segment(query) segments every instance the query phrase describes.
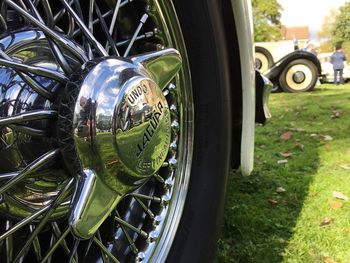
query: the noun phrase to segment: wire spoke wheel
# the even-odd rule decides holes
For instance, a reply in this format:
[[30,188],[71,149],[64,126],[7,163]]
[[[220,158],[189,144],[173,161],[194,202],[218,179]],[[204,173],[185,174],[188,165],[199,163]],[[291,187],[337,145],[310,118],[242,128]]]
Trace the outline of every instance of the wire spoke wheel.
[[191,84],[185,46],[171,1],[115,0],[55,0],[5,0],[1,3],[0,24],[0,104],[0,212],[0,262],[104,262],[147,261],[167,254],[181,216],[188,187],[193,144],[193,118]]

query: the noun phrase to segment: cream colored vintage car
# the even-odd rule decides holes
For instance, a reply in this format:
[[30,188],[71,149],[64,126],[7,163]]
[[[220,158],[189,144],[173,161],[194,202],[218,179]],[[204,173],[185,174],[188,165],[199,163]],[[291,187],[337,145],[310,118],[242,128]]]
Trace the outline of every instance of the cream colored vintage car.
[[317,83],[319,76],[321,73],[321,66],[316,56],[313,54],[305,50],[306,42],[279,41],[277,42],[270,42],[256,43],[255,48],[256,68],[273,82],[275,91],[282,90],[288,92],[304,92],[313,90]]
[[[330,61],[331,61],[331,59],[332,53],[330,52],[328,53],[322,53],[318,55],[318,58],[320,61],[322,69],[321,78],[320,77],[321,82],[328,83],[333,83],[334,81],[334,73],[333,66]],[[346,81],[350,80],[350,67],[349,63],[345,62],[344,64],[343,77],[345,81]]]

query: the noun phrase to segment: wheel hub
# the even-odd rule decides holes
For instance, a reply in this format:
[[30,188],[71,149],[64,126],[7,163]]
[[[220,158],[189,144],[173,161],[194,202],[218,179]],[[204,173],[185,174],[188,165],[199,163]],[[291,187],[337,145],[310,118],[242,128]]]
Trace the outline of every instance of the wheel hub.
[[80,85],[80,91],[74,109],[75,114],[73,124],[74,140],[77,147],[77,153],[83,169],[88,168],[94,170],[115,192],[125,194],[125,188],[134,187],[153,174],[161,167],[166,157],[170,145],[171,129],[170,124],[171,120],[168,104],[159,86],[150,78],[150,74],[140,65],[136,65],[131,61],[110,58],[100,62],[90,70]]
[[298,71],[294,73],[293,76],[293,80],[297,83],[299,84],[305,81],[306,77],[304,73],[305,72],[299,71]]
[[[177,51],[172,49],[168,49],[129,59],[111,57],[98,61],[88,62],[78,74],[72,77],[74,84],[79,90],[75,98],[68,98],[72,103],[62,101],[62,105],[71,105],[72,109],[68,111],[74,116],[64,116],[58,121],[61,127],[65,127],[64,120],[72,118],[71,134],[79,162],[78,169],[70,169],[80,174],[80,181],[73,205],[70,221],[73,230],[78,237],[85,239],[91,237],[123,196],[135,189],[156,173],[162,166],[168,154],[171,138],[171,120],[169,107],[161,87],[165,87],[178,71],[181,61]],[[69,83],[68,90],[73,88]],[[70,160],[65,160],[68,165]]]

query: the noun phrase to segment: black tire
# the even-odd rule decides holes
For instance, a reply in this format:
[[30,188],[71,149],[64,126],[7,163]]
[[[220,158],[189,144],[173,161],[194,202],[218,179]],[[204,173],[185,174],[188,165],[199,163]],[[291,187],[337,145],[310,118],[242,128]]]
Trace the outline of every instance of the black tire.
[[318,70],[315,64],[309,60],[303,59],[296,59],[287,64],[287,65],[283,70],[279,78],[279,82],[280,86],[284,91],[293,93],[310,91],[314,89],[317,82],[318,76]]
[[[217,1],[209,0],[205,1],[197,0],[193,1],[179,0],[174,2],[182,28],[189,54],[194,92],[195,110],[195,129],[196,133],[195,140],[190,189],[181,221],[167,262],[213,262],[213,258],[216,248],[217,235],[223,208],[227,174],[229,167],[230,145],[230,101],[228,100],[230,92],[227,52],[221,18],[219,14]],[[201,54],[206,54],[205,60]],[[198,15],[190,15],[194,13]]]
[[255,49],[255,61],[256,69],[263,73],[264,72],[271,68],[274,63],[274,62],[273,58],[271,54],[267,49],[262,47],[256,46]]

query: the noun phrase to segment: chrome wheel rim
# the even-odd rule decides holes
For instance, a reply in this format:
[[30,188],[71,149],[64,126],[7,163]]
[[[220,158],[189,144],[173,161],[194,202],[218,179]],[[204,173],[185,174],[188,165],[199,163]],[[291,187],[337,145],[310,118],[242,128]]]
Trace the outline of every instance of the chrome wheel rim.
[[[150,261],[164,261],[170,249],[182,212],[187,192],[192,158],[193,132],[193,111],[190,79],[185,47],[172,4],[167,1],[88,1],[86,12],[79,1],[60,1],[54,4],[47,0],[18,2],[6,0],[2,3],[0,22],[2,31],[0,58],[1,71],[10,71],[3,75],[12,80],[4,83],[3,98],[10,93],[10,83],[17,85],[12,92],[30,90],[31,94],[16,101],[4,100],[7,114],[1,113],[0,119],[3,153],[12,152],[21,160],[17,170],[0,166],[2,183],[0,189],[2,196],[3,230],[0,235],[1,254],[6,262],[20,262],[24,260],[35,260],[41,262],[55,262],[55,257],[65,257],[67,262],[76,262],[89,258],[89,262]],[[92,140],[97,133],[102,133],[102,122],[98,129],[92,124],[93,114],[89,112],[89,123],[70,126],[62,107],[69,104],[64,96],[77,86],[73,112],[81,102],[84,82],[91,83],[89,76],[96,74],[97,68],[110,63],[120,64],[129,72],[133,70],[134,75],[126,79],[127,84],[118,85],[119,93],[112,99],[119,102],[107,110],[115,111],[108,131],[119,149],[127,150],[126,146],[121,146],[122,137],[132,137],[127,131],[144,124],[144,136],[149,140],[136,146],[140,155],[148,151],[147,159],[159,153],[159,162],[151,169],[133,170],[136,164],[134,159],[129,160],[128,154],[120,153],[117,159],[103,159],[106,170],[117,163],[123,165],[116,172],[127,170],[128,179],[113,179],[123,186],[118,189],[112,186],[103,169],[99,171],[94,162],[85,162],[85,152],[81,152],[75,140],[73,150],[67,151],[64,141],[74,140],[87,129],[88,136],[81,136],[82,142],[90,146],[99,144]],[[147,99],[147,104],[142,98],[135,109],[124,110],[125,100],[142,85],[152,91],[153,96],[137,95]],[[81,209],[91,204],[103,203],[108,209],[96,216],[93,209]],[[49,141],[45,150],[30,154],[29,149]],[[87,72],[79,84],[72,77],[81,66],[80,72]],[[154,109],[167,112],[162,126]],[[181,54],[183,67],[169,71]],[[61,137],[61,127],[68,129],[73,138]],[[23,103],[32,98],[33,105],[17,107],[19,102]],[[43,51],[35,52],[27,44],[31,42]],[[159,102],[148,103],[154,96],[162,101],[161,108]],[[90,226],[85,223],[94,217],[99,217]],[[152,143],[151,134],[160,139],[158,143]],[[128,23],[134,26],[129,32],[124,28]],[[107,200],[98,196],[109,191]],[[87,88],[96,92],[98,84]],[[39,179],[33,179],[33,173],[39,173]],[[71,159],[77,159],[77,163],[70,164]],[[116,69],[113,76],[123,71]],[[59,131],[49,131],[57,126]],[[81,234],[83,228],[90,230]],[[14,241],[21,236],[21,242]],[[130,183],[131,178],[138,178]],[[56,172],[52,175],[53,167]],[[40,142],[32,143],[36,139]]]

